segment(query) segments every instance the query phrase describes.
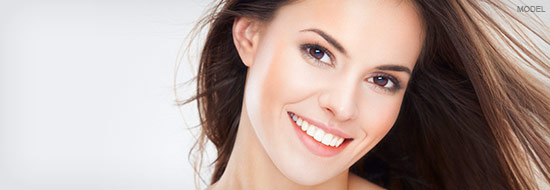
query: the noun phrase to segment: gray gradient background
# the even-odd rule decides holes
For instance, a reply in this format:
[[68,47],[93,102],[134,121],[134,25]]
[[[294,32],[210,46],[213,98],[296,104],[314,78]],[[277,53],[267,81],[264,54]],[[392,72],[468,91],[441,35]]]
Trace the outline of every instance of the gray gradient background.
[[[43,1],[33,0],[10,1],[0,0],[0,189],[12,190],[33,189],[122,189],[134,190],[187,189],[193,188],[193,173],[186,156],[194,139],[185,126],[198,123],[192,106],[184,110],[183,119],[174,103],[173,83],[175,62],[182,42],[195,21],[201,14],[208,2],[196,0],[187,1],[165,0],[113,0]],[[542,0],[526,1],[531,5],[542,5],[547,12],[539,14],[546,23],[550,23],[550,2]],[[179,81],[190,79],[192,73],[189,67],[183,66]],[[192,92],[192,86],[188,86],[181,92],[186,96]]]

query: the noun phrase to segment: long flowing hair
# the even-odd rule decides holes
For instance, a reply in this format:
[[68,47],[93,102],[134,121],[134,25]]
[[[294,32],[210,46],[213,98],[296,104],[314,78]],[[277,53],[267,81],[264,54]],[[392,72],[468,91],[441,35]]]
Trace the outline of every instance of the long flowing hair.
[[[517,14],[515,5],[494,0],[413,0],[424,21],[426,33],[424,45],[407,88],[397,121],[384,139],[350,168],[350,171],[383,187],[393,189],[538,189],[540,184],[550,184],[550,97],[550,56],[541,49],[550,45],[548,28],[538,19],[525,13]],[[224,172],[234,145],[240,117],[247,69],[241,61],[233,43],[232,30],[234,19],[238,17],[248,17],[268,23],[276,10],[291,1],[261,0],[257,1],[221,0],[210,9],[208,13],[195,27],[194,32],[209,29],[200,56],[195,94],[192,98],[180,101],[180,105],[196,101],[200,120],[201,133],[189,154],[200,154],[195,161],[195,173],[199,175],[206,144],[211,142],[218,151],[210,184],[217,182]]]

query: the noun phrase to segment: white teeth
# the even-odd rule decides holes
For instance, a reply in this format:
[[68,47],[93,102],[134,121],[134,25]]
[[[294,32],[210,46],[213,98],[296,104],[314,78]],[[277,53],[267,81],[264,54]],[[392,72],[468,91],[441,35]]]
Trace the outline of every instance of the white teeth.
[[338,140],[336,144],[336,147],[339,147],[343,142],[344,140],[345,139],[342,138],[338,139]]
[[322,141],[325,134],[325,132],[321,129],[317,129],[315,135],[314,134],[314,139],[320,142]]
[[331,146],[335,146],[338,140],[338,137],[334,137],[330,143],[329,145]]
[[332,140],[333,139],[333,135],[328,133],[323,137],[322,142],[322,143],[328,146]]
[[307,130],[309,126],[308,122],[307,121],[303,121],[301,127],[301,128],[303,131],[307,131]]
[[310,136],[314,136],[315,134],[316,127],[313,125],[312,125],[308,128],[306,133]]
[[292,115],[292,120],[296,122],[297,125],[301,127],[301,130],[306,132],[309,136],[313,137],[314,139],[327,146],[338,147],[343,143],[344,139],[333,134],[329,133],[327,133],[323,130],[312,124],[310,124],[306,121],[295,115]]

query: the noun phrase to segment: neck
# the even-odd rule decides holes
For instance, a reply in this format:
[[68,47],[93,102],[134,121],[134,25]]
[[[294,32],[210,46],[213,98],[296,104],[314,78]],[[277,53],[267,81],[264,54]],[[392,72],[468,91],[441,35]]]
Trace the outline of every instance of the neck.
[[312,186],[303,186],[292,181],[282,174],[280,170],[273,163],[265,151],[255,133],[250,123],[245,106],[243,104],[240,121],[235,143],[229,160],[226,168],[220,179],[209,189],[263,189],[267,190],[272,189],[287,189],[291,190],[312,189],[348,189],[348,170],[345,171],[328,181],[318,185]]

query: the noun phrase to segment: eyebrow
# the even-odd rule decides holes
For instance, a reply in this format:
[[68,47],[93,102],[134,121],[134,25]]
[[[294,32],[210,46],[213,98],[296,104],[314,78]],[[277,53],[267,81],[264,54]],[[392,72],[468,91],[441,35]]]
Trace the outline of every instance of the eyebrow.
[[397,71],[404,72],[408,73],[409,75],[411,74],[411,70],[408,68],[403,66],[397,65],[383,65],[381,66],[377,66],[376,69],[383,70]]
[[[329,43],[333,46],[339,51],[345,55],[347,55],[346,51],[341,44],[332,37],[321,30],[320,29],[310,28],[312,29],[308,29],[300,30],[300,32],[312,32],[316,33],[326,40]],[[375,68],[381,70],[386,70],[404,72],[408,73],[410,76],[411,72],[412,71],[408,68],[403,66],[397,65],[382,65]]]
[[339,51],[345,55],[347,54],[346,51],[341,44],[332,37],[321,30],[313,28],[309,29],[300,30],[300,32],[312,32],[316,33],[326,40],[329,43],[333,46]]

